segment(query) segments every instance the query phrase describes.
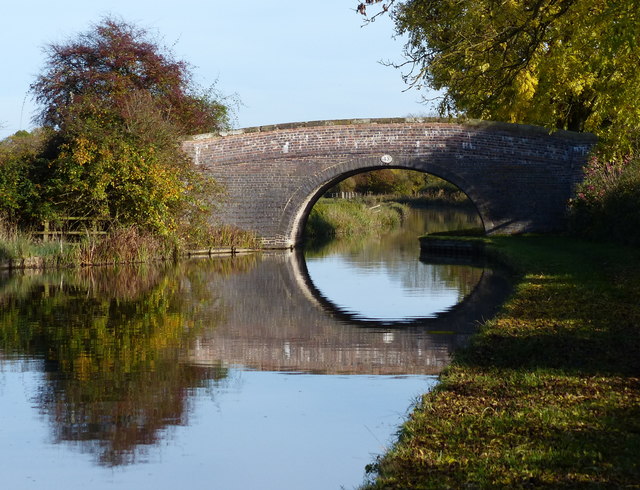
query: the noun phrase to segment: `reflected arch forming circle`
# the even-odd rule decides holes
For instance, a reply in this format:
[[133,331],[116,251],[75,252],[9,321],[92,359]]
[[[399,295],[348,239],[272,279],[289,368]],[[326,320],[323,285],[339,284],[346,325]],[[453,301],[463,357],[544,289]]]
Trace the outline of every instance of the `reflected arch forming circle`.
[[[449,331],[455,334],[470,334],[476,331],[478,320],[491,318],[512,291],[511,281],[512,271],[504,264],[489,260],[485,257],[459,257],[457,260],[460,265],[467,265],[483,269],[480,279],[471,292],[453,307],[434,316],[393,321],[364,319],[343,309],[324,296],[316,286],[309,272],[303,253],[296,251],[293,262],[293,274],[298,285],[306,298],[320,309],[339,321],[353,326],[369,328],[391,327],[397,329],[407,328],[412,329],[428,329],[434,331]],[[439,264],[435,257],[433,260],[421,260],[421,262]]]

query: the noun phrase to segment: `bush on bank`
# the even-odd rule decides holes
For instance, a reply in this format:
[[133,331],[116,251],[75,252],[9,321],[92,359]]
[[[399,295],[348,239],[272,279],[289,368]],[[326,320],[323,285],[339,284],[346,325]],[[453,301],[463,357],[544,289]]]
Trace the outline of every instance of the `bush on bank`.
[[216,183],[199,172],[181,149],[183,135],[217,130],[228,126],[229,109],[212,89],[203,90],[195,85],[188,64],[174,58],[173,54],[147,31],[119,19],[106,17],[88,30],[62,43],[52,43],[45,47],[45,66],[31,86],[31,93],[42,108],[36,120],[42,127],[31,133],[20,132],[0,142],[0,217],[26,231],[41,225],[42,221],[71,217],[96,218],[107,221],[112,229],[134,229],[171,241],[190,241],[199,228],[204,228],[222,191]]
[[610,241],[626,244],[640,245],[640,157],[629,156],[614,158],[605,158],[596,155],[591,157],[585,169],[585,178],[578,188],[576,196],[570,203],[570,227],[573,234],[587,238]]

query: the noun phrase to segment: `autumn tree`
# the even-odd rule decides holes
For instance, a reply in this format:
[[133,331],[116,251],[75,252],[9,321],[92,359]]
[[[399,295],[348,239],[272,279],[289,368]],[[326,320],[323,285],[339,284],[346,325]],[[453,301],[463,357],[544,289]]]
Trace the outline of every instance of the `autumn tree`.
[[425,185],[427,174],[415,171],[396,169],[384,169],[358,174],[350,178],[355,180],[354,191],[366,194],[393,194],[414,195],[418,193]]
[[193,83],[188,64],[178,60],[146,31],[124,21],[106,18],[86,32],[65,43],[48,45],[45,68],[31,87],[35,98],[42,106],[37,121],[53,131],[47,154],[49,161],[43,171],[41,201],[51,203],[57,213],[78,216],[108,216],[116,223],[137,226],[162,235],[174,235],[182,224],[193,223],[193,213],[207,213],[216,186],[197,172],[179,146],[184,135],[217,130],[228,125],[228,108],[212,94],[201,90]]
[[227,124],[227,107],[199,89],[193,81],[189,66],[186,62],[174,59],[173,55],[145,30],[123,21],[112,18],[105,18],[86,33],[82,33],[65,43],[52,43],[45,48],[46,64],[42,73],[31,86],[35,99],[43,108],[36,120],[45,126],[62,129],[73,116],[72,111],[80,104],[107,105],[121,115],[125,115],[132,94],[144,93],[149,95],[155,108],[185,134],[213,131]]

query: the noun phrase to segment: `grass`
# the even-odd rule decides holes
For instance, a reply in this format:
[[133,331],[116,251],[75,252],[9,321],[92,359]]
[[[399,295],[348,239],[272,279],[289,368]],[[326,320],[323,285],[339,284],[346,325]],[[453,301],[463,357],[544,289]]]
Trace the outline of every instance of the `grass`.
[[511,263],[520,274],[515,291],[496,318],[484,323],[467,348],[457,353],[451,366],[442,373],[437,389],[423,396],[399,434],[398,442],[382,457],[368,468],[373,479],[363,488],[375,489],[484,488],[639,488],[640,482],[640,253],[639,249],[584,242],[565,237],[519,237],[487,238],[489,250]]
[[408,209],[406,206],[393,202],[382,202],[374,198],[344,199],[323,198],[316,203],[309,216],[305,230],[305,237],[322,238],[337,236],[346,236],[380,234],[395,228],[399,226]]
[[260,240],[255,233],[240,229],[236,227],[228,225],[218,225],[214,226],[210,226],[203,230],[201,234],[191,246],[193,248],[205,247],[218,248],[229,248],[260,249],[262,245]]

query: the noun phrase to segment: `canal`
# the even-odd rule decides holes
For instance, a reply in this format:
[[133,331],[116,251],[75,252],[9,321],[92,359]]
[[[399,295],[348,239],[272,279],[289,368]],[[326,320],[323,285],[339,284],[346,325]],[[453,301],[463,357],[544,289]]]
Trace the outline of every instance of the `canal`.
[[90,268],[40,273],[29,272],[0,276],[0,461],[4,489],[146,488],[295,489],[355,488],[364,480],[364,468],[393,442],[394,435],[418,396],[431,388],[454,350],[468,339],[478,321],[493,314],[506,288],[505,277],[479,260],[458,261],[447,259],[420,261],[417,236],[425,232],[473,226],[475,215],[460,211],[413,210],[402,228],[381,238],[335,241],[298,251],[195,260],[134,268]]

